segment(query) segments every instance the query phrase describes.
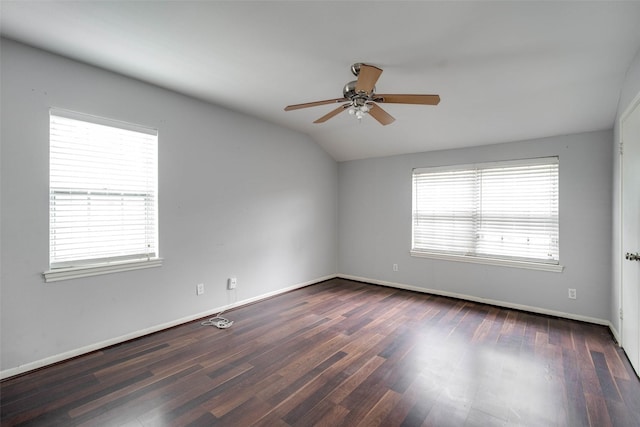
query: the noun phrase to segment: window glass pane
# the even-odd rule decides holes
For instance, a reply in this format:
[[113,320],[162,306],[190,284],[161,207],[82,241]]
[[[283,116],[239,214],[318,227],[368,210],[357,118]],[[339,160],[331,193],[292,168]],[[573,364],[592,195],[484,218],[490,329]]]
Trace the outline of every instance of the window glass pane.
[[458,253],[466,253],[472,250],[474,243],[474,233],[476,217],[475,210],[476,179],[475,174],[469,171],[454,171],[430,174],[414,175],[414,247],[443,252]]
[[558,228],[558,158],[550,158],[476,165],[463,167],[420,169],[414,170],[413,189],[413,241],[412,250],[445,254],[522,260],[557,264],[559,259]]
[[77,118],[83,116],[75,112],[72,119],[68,114],[56,114],[57,110],[52,110],[50,117],[50,264],[52,268],[134,259],[157,258],[157,133],[143,132],[120,126],[120,122],[113,122],[114,126],[108,126],[108,119],[93,120],[87,115],[84,121]]

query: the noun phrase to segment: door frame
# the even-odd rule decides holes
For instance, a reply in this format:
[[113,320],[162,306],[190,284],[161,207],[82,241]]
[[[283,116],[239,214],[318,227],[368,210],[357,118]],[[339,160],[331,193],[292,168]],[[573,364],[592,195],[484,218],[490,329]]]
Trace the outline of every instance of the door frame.
[[617,232],[618,236],[618,249],[617,254],[618,268],[617,281],[619,288],[618,310],[617,317],[618,315],[620,329],[619,334],[619,345],[624,348],[624,313],[622,312],[624,295],[623,278],[623,271],[625,259],[624,257],[623,222],[624,206],[623,193],[624,185],[623,181],[624,173],[624,158],[623,160],[624,145],[623,130],[624,122],[636,108],[640,108],[640,93],[639,91],[624,111],[619,117],[618,122],[617,155],[619,160],[618,177],[618,188],[617,188],[619,204],[619,212]]

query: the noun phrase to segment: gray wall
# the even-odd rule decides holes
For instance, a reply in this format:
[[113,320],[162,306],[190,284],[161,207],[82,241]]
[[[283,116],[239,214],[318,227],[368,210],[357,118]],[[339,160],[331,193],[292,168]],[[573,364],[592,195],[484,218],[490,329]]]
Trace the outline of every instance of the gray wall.
[[[466,297],[607,322],[617,310],[619,293],[609,285],[616,272],[611,269],[612,218],[612,187],[616,189],[613,134],[607,131],[488,146],[346,162],[339,165],[304,135],[165,90],[2,39],[0,54],[1,127],[0,142],[0,310],[0,370],[9,374],[86,349],[204,314],[236,301],[246,301],[339,274],[388,284]],[[163,267],[46,284],[40,275],[48,265],[48,108],[64,108],[159,128],[160,254],[165,260]],[[411,257],[411,168],[552,155],[560,155],[560,256],[565,272],[555,273]],[[640,60],[637,56],[623,88],[619,115],[640,90]],[[224,290],[227,277],[238,276],[238,295]],[[195,284],[205,283],[205,296],[195,296]],[[568,287],[577,288],[578,300],[567,300]],[[399,264],[399,272],[392,272],[392,263]]]
[[612,324],[616,334],[620,333],[620,320],[618,314],[621,304],[621,262],[625,262],[620,248],[621,242],[621,238],[620,221],[621,217],[620,194],[621,188],[620,165],[621,161],[619,153],[620,133],[620,121],[621,117],[631,105],[635,98],[640,95],[640,49],[631,64],[626,74],[624,82],[621,89],[620,94],[614,129],[613,170],[613,225],[612,276]]
[[[607,323],[610,319],[611,239],[612,131],[596,132],[487,146],[345,162],[339,164],[339,257],[338,270],[341,275],[394,284],[415,289],[427,289],[477,300],[488,300],[514,306],[528,307],[543,312],[565,313],[571,317]],[[411,242],[411,168],[555,155],[560,156],[560,261],[566,270],[558,273],[412,257],[409,253]],[[568,300],[567,288],[577,288],[577,300]],[[394,263],[399,264],[399,272],[391,271]]]
[[[13,372],[21,366],[55,360],[57,356],[200,314],[205,314],[235,301],[237,297],[225,290],[227,277],[238,276],[237,301],[244,301],[336,274],[337,222],[337,164],[320,147],[304,135],[165,90],[2,39],[1,52],[1,273],[1,371]],[[40,273],[48,269],[48,108],[58,107],[154,127],[159,130],[159,154],[160,254],[165,260],[163,267],[45,284]],[[196,283],[205,283],[205,295],[195,296]]]

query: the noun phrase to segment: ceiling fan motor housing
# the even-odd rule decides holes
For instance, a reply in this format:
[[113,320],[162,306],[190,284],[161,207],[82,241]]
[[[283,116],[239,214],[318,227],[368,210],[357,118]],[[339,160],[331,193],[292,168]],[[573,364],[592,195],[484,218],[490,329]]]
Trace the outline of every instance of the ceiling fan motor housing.
[[351,81],[344,86],[343,90],[343,94],[344,98],[348,99],[352,99],[356,94],[355,89],[357,82],[358,81]]
[[[364,92],[357,93],[355,89],[356,88],[357,80],[356,81],[352,81],[346,84],[343,89],[343,94],[344,98],[351,100],[359,96],[366,97],[364,98],[369,98],[369,96]],[[374,87],[371,92],[372,95],[375,91],[375,87]]]

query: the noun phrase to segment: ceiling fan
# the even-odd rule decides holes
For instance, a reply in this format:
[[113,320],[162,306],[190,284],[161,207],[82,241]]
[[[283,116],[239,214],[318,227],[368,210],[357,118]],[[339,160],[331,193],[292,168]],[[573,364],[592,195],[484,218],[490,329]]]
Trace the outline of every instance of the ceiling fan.
[[343,91],[343,97],[339,98],[287,106],[284,110],[287,111],[335,103],[345,103],[313,122],[320,123],[325,122],[343,111],[347,110],[360,121],[365,114],[369,114],[383,125],[388,125],[396,120],[377,104],[382,103],[437,105],[440,101],[439,95],[397,94],[375,94],[375,85],[383,70],[375,66],[362,63],[356,63],[351,66],[351,71],[358,79],[345,84]]

